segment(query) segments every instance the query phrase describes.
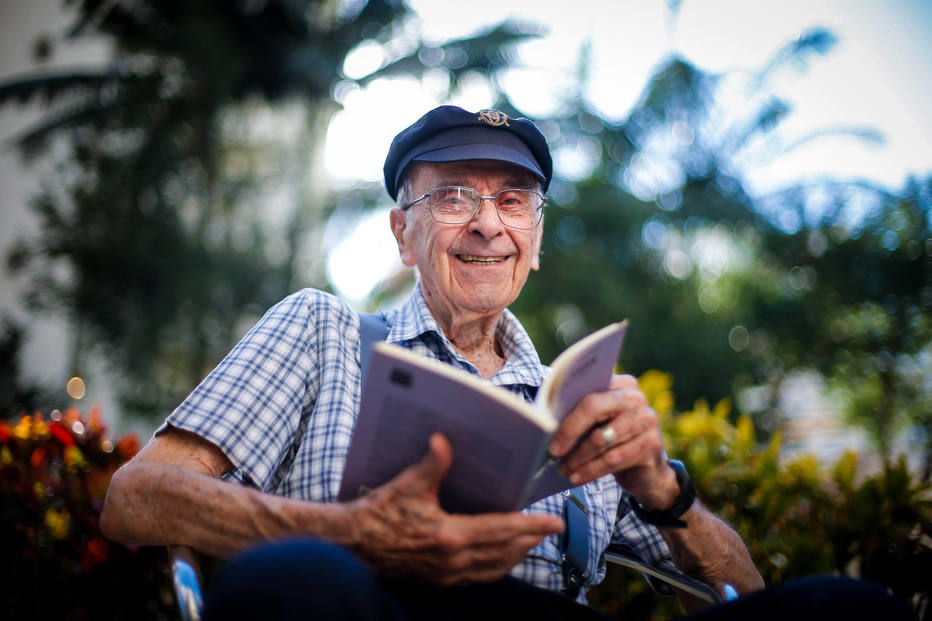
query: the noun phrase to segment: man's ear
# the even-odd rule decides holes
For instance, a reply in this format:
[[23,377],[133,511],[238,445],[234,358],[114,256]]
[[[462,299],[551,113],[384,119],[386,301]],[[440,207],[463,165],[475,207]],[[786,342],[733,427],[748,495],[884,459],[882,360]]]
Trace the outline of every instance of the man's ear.
[[405,233],[407,230],[407,212],[399,208],[395,208],[390,211],[390,220],[392,232],[395,238],[401,260],[403,264],[410,267],[415,265],[415,260],[410,245],[406,240]]

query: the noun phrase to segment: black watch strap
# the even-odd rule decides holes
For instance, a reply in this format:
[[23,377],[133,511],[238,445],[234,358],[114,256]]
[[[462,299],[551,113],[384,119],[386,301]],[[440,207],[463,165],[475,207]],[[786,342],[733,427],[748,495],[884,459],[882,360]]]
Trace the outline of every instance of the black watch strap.
[[662,528],[684,528],[688,525],[680,518],[694,503],[696,496],[695,488],[682,462],[672,459],[667,462],[674,471],[677,483],[679,487],[679,493],[673,505],[669,509],[649,511],[645,509],[631,497],[633,511],[641,521]]

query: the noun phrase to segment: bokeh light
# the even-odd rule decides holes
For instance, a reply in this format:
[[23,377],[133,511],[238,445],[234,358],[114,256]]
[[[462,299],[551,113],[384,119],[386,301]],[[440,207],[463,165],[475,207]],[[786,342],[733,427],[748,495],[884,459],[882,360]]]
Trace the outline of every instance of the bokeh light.
[[71,378],[66,385],[66,392],[72,399],[79,400],[83,399],[86,394],[86,382],[81,378],[76,376]]

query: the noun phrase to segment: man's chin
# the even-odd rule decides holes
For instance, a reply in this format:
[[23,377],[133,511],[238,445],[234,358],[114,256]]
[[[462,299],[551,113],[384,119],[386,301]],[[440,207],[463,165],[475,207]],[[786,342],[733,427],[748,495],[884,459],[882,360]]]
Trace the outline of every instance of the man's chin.
[[464,314],[493,315],[501,313],[515,299],[511,296],[503,295],[501,287],[472,287],[457,296],[453,307],[458,309]]

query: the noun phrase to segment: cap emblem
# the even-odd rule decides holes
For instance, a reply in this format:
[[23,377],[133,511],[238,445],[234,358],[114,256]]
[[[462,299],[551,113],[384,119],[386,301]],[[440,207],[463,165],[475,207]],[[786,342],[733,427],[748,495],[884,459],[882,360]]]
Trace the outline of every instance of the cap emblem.
[[507,115],[497,110],[491,109],[484,109],[479,112],[477,119],[482,122],[494,127],[503,126],[510,126],[508,122],[509,118]]

